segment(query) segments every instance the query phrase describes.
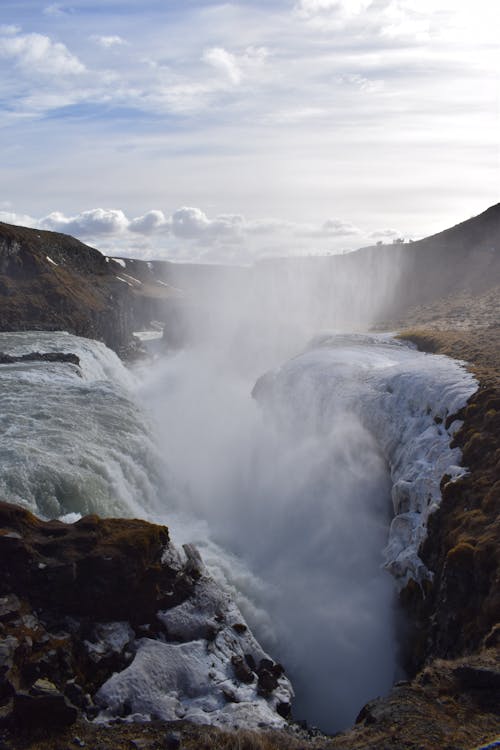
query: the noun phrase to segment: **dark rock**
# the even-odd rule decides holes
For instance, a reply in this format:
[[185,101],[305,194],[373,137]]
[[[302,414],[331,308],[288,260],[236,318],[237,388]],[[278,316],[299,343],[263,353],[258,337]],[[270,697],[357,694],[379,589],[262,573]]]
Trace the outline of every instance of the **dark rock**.
[[80,360],[78,356],[72,353],[56,352],[47,352],[43,353],[37,352],[31,352],[23,355],[15,356],[10,355],[0,352],[0,364],[9,364],[27,362],[52,362],[69,363],[80,366]]
[[467,690],[481,690],[496,691],[500,690],[500,669],[494,669],[483,667],[477,667],[469,665],[457,666],[453,671],[454,676],[460,683],[463,688]]
[[0,527],[6,531],[0,536],[0,563],[2,571],[0,594],[26,595],[35,609],[47,609],[49,602],[51,612],[63,616],[90,617],[96,620],[114,621],[125,620],[138,624],[153,620],[158,609],[167,609],[183,601],[193,589],[193,580],[184,572],[161,563],[163,552],[169,542],[168,529],[139,520],[103,519],[89,515],[74,524],[65,524],[57,521],[43,522],[22,508],[8,504],[0,504]]
[[165,746],[166,750],[178,750],[181,746],[182,738],[180,732],[168,732],[165,737]]
[[83,688],[76,682],[76,678],[73,678],[67,682],[64,691],[67,698],[72,704],[81,709],[87,709],[91,704],[89,696],[85,692]]
[[249,668],[253,671],[255,671],[256,667],[257,666],[254,658],[252,654],[245,654],[244,657],[247,664]]
[[242,657],[233,656],[231,661],[233,666],[236,679],[246,684],[250,684],[255,680],[255,675]]
[[291,704],[287,702],[279,702],[276,707],[276,710],[279,715],[288,720],[291,716]]
[[21,608],[21,604],[19,598],[13,594],[9,594],[4,596],[0,597],[0,621],[6,621],[18,616]]
[[247,631],[247,627],[245,624],[241,623],[234,623],[232,627],[238,634],[242,634],[246,632]]
[[56,690],[52,691],[48,690],[35,696],[26,692],[18,692],[14,697],[14,705],[12,719],[16,724],[25,729],[54,729],[69,726],[75,722],[78,714],[77,709],[68,702],[63,695]]
[[144,748],[150,747],[150,743],[147,739],[143,738],[136,738],[130,740],[130,746],[136,750],[144,750]]
[[284,673],[284,669],[281,664],[275,663],[269,659],[263,658],[260,662],[256,671],[258,678],[258,690],[261,695],[266,696],[270,695],[275,690],[278,685],[278,680]]

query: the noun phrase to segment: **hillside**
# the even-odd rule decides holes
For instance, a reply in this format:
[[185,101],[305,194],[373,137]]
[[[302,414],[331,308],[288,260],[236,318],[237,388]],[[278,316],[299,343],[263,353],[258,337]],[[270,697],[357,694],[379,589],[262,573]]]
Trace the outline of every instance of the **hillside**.
[[111,348],[122,351],[130,345],[133,331],[154,317],[158,302],[168,299],[173,293],[168,286],[152,283],[145,285],[123,273],[123,264],[107,258],[98,251],[67,235],[0,223],[0,330],[7,331],[32,329],[49,330],[66,330],[75,334],[102,340]]
[[500,325],[500,203],[477,216],[433,236],[411,243],[371,246],[342,256],[281,258],[259,262],[251,268],[110,258],[70,236],[0,223],[0,330],[61,329],[100,340],[119,351],[131,344],[133,331],[149,327],[152,320],[164,322],[166,343],[176,345],[211,318],[223,325],[227,317],[241,318],[256,336],[268,334],[268,320],[273,320],[278,328],[303,326],[309,330],[344,327],[393,329],[424,325],[432,329],[484,327]]

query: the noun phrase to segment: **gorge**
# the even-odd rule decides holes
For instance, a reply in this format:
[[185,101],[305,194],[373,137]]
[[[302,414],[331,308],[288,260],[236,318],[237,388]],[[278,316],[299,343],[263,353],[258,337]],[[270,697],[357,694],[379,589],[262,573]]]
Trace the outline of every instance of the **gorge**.
[[[1,496],[45,518],[59,518],[70,524],[86,514],[133,517],[168,525],[175,545],[186,545],[187,552],[173,554],[169,564],[182,576],[217,582],[236,602],[222,606],[209,582],[205,615],[191,584],[160,622],[165,631],[159,640],[125,632],[120,653],[134,642],[135,659],[119,660],[125,683],[109,675],[96,692],[99,713],[124,717],[145,714],[167,721],[183,718],[231,726],[219,713],[240,726],[282,726],[291,692],[277,665],[252,639],[249,627],[272,657],[282,662],[297,691],[294,715],[330,732],[348,728],[359,714],[360,728],[375,729],[384,719],[362,704],[388,691],[394,681],[427,666],[429,691],[443,680],[452,696],[473,694],[488,739],[494,737],[495,711],[478,694],[478,680],[489,680],[488,697],[498,690],[498,672],[490,665],[498,617],[498,554],[449,531],[440,539],[448,563],[435,565],[443,549],[428,549],[439,534],[441,494],[446,505],[468,479],[459,448],[467,401],[485,399],[485,369],[472,374],[452,360],[420,352],[389,334],[352,332],[388,320],[419,318],[413,307],[420,301],[424,317],[442,298],[421,279],[422,299],[410,297],[406,308],[396,292],[427,270],[424,239],[422,269],[402,263],[377,259],[379,287],[373,288],[374,250],[335,261],[327,278],[324,259],[304,261],[298,272],[278,263],[266,274],[260,269],[188,269],[121,260],[100,261],[91,249],[85,250],[98,266],[96,311],[83,299],[77,326],[63,325],[75,334],[31,330],[28,317],[16,329],[15,317],[5,317],[0,350],[13,361],[0,365],[3,409]],[[71,274],[90,276],[77,250],[63,247],[44,233],[40,247],[31,231],[6,228],[3,237],[2,271],[7,310],[26,308],[11,277],[29,264],[38,290],[70,281]],[[203,689],[201,698],[163,675],[139,680],[141,654],[152,648],[150,660],[170,643],[209,644],[227,636],[225,622],[248,643],[220,658],[225,693]],[[443,285],[452,293],[455,283],[449,276],[483,263],[481,273],[469,274],[459,292],[471,297],[463,316],[471,318],[485,307],[494,318],[499,308],[486,302],[495,286],[499,252],[490,246],[498,226],[498,206],[496,223],[471,243],[440,239],[441,257],[459,245],[461,261],[448,270]],[[142,328],[158,319],[164,323],[164,338],[155,344],[168,355],[127,369],[105,345],[80,336],[94,333],[121,352],[133,352],[126,328]],[[462,614],[460,599],[436,600],[435,586],[446,592],[446,565],[450,571],[468,568],[479,576],[481,618],[470,609]],[[493,470],[492,485],[484,484],[470,531],[496,538],[488,519],[495,516],[498,482]],[[67,316],[67,303],[52,305],[50,298],[36,311],[34,328],[57,328]],[[498,415],[496,382],[490,374],[487,408],[481,408],[494,439]],[[436,626],[444,611],[474,633],[456,649],[447,622]],[[475,449],[472,463],[485,459],[484,428],[463,447],[465,459]],[[408,623],[397,623],[394,580],[382,568],[384,546],[386,566],[398,582]],[[113,339],[104,300],[114,309],[111,295],[120,302],[120,334]],[[25,354],[74,355],[75,361],[26,361]],[[434,658],[466,658],[470,664],[435,667]],[[458,347],[458,342],[427,333],[434,347]],[[198,687],[208,667],[201,661],[192,667]],[[0,541],[9,546],[20,532],[6,527]],[[403,255],[407,247],[380,250],[384,256]],[[494,341],[495,329],[489,320],[482,338]],[[426,632],[429,602],[433,602],[432,633]],[[209,576],[195,559],[192,544],[200,551]],[[144,704],[134,691],[134,684],[151,697]],[[176,694],[175,708],[166,708],[165,696]],[[186,341],[183,351],[171,348],[178,337]],[[310,337],[328,326],[338,332]],[[425,683],[405,689],[426,693]],[[186,625],[186,608],[198,623]],[[344,747],[363,747],[344,737]],[[240,684],[227,695],[230,680]],[[191,659],[199,646],[185,649]],[[420,344],[424,337],[407,333]]]

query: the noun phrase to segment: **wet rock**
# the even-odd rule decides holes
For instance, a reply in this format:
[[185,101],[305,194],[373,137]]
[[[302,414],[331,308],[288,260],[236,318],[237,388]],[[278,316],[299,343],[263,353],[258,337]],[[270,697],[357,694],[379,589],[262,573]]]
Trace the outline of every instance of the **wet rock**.
[[60,352],[31,352],[23,355],[15,356],[0,352],[0,364],[8,364],[28,362],[49,362],[70,363],[79,366],[80,364],[80,360],[77,355],[72,353]]

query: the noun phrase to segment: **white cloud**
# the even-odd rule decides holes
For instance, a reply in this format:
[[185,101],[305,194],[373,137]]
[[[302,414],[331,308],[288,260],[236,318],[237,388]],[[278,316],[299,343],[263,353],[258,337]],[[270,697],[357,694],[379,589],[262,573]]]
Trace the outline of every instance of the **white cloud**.
[[210,65],[215,69],[223,73],[232,84],[239,85],[244,79],[249,78],[258,71],[269,56],[269,52],[266,47],[259,47],[249,46],[240,54],[234,54],[221,47],[215,47],[205,50],[202,60]]
[[357,16],[367,10],[372,3],[372,0],[299,0],[296,4],[295,9],[297,14],[301,17],[307,19],[314,19],[315,17],[332,18],[336,16],[340,18],[349,18]]
[[50,16],[62,16],[66,15],[67,11],[61,4],[57,3],[53,3],[43,9],[43,14]]
[[345,73],[337,77],[337,81],[342,85],[354,87],[369,93],[373,93],[381,90],[384,86],[384,82],[381,80],[372,80],[358,73]]
[[20,33],[21,29],[21,27],[14,25],[10,25],[0,24],[0,35],[14,35]]
[[376,241],[385,242],[392,242],[395,240],[403,237],[402,233],[399,230],[391,228],[385,228],[387,229],[378,230],[373,232],[369,234],[369,238]]
[[108,35],[110,36],[102,35],[93,35],[91,38],[92,40],[104,48],[110,48],[116,46],[120,46],[128,43],[121,37],[117,35]]
[[7,211],[0,211],[0,221],[6,223],[15,225],[28,227],[35,228],[38,226],[38,220],[28,215]]
[[67,48],[63,43],[53,41],[47,36],[36,33],[21,35],[0,37],[0,57],[12,60],[15,64],[31,73],[53,75],[79,74],[85,72],[85,67]]
[[162,211],[158,210],[151,210],[145,214],[130,221],[128,228],[129,230],[138,234],[150,235],[162,229],[167,231],[170,225]]
[[170,220],[172,232],[175,236],[185,239],[212,241],[217,240],[230,240],[239,237],[245,221],[241,215],[220,215],[213,219],[209,219],[205,213],[198,208],[192,207],[181,207],[174,212]]
[[321,232],[323,236],[344,236],[360,234],[360,230],[348,222],[343,221],[337,218],[332,218],[325,221],[321,228]]
[[84,237],[88,236],[109,235],[113,235],[120,234],[127,229],[129,222],[122,210],[97,208],[85,211],[73,217],[68,217],[60,212],[54,212],[39,221],[40,228],[58,232],[62,232]]
[[[168,253],[170,257],[198,259],[205,259],[211,262],[248,262],[266,255],[277,255],[334,252],[359,246],[366,237],[361,231],[349,223],[337,218],[329,219],[320,225],[304,224],[270,218],[249,220],[240,214],[218,214],[212,218],[199,208],[185,205],[168,216],[161,210],[151,210],[131,220],[122,210],[97,208],[70,216],[58,211],[40,219],[8,211],[0,212],[0,221],[69,234],[96,245],[103,252],[110,254],[118,253],[132,257],[159,258]],[[314,240],[314,246],[304,244],[305,238]],[[386,236],[389,241],[400,234],[396,233]]]
[[236,58],[233,54],[220,47],[216,47],[206,50],[203,56],[203,60],[219,71],[222,71],[233,84],[238,84],[241,82],[242,74]]

